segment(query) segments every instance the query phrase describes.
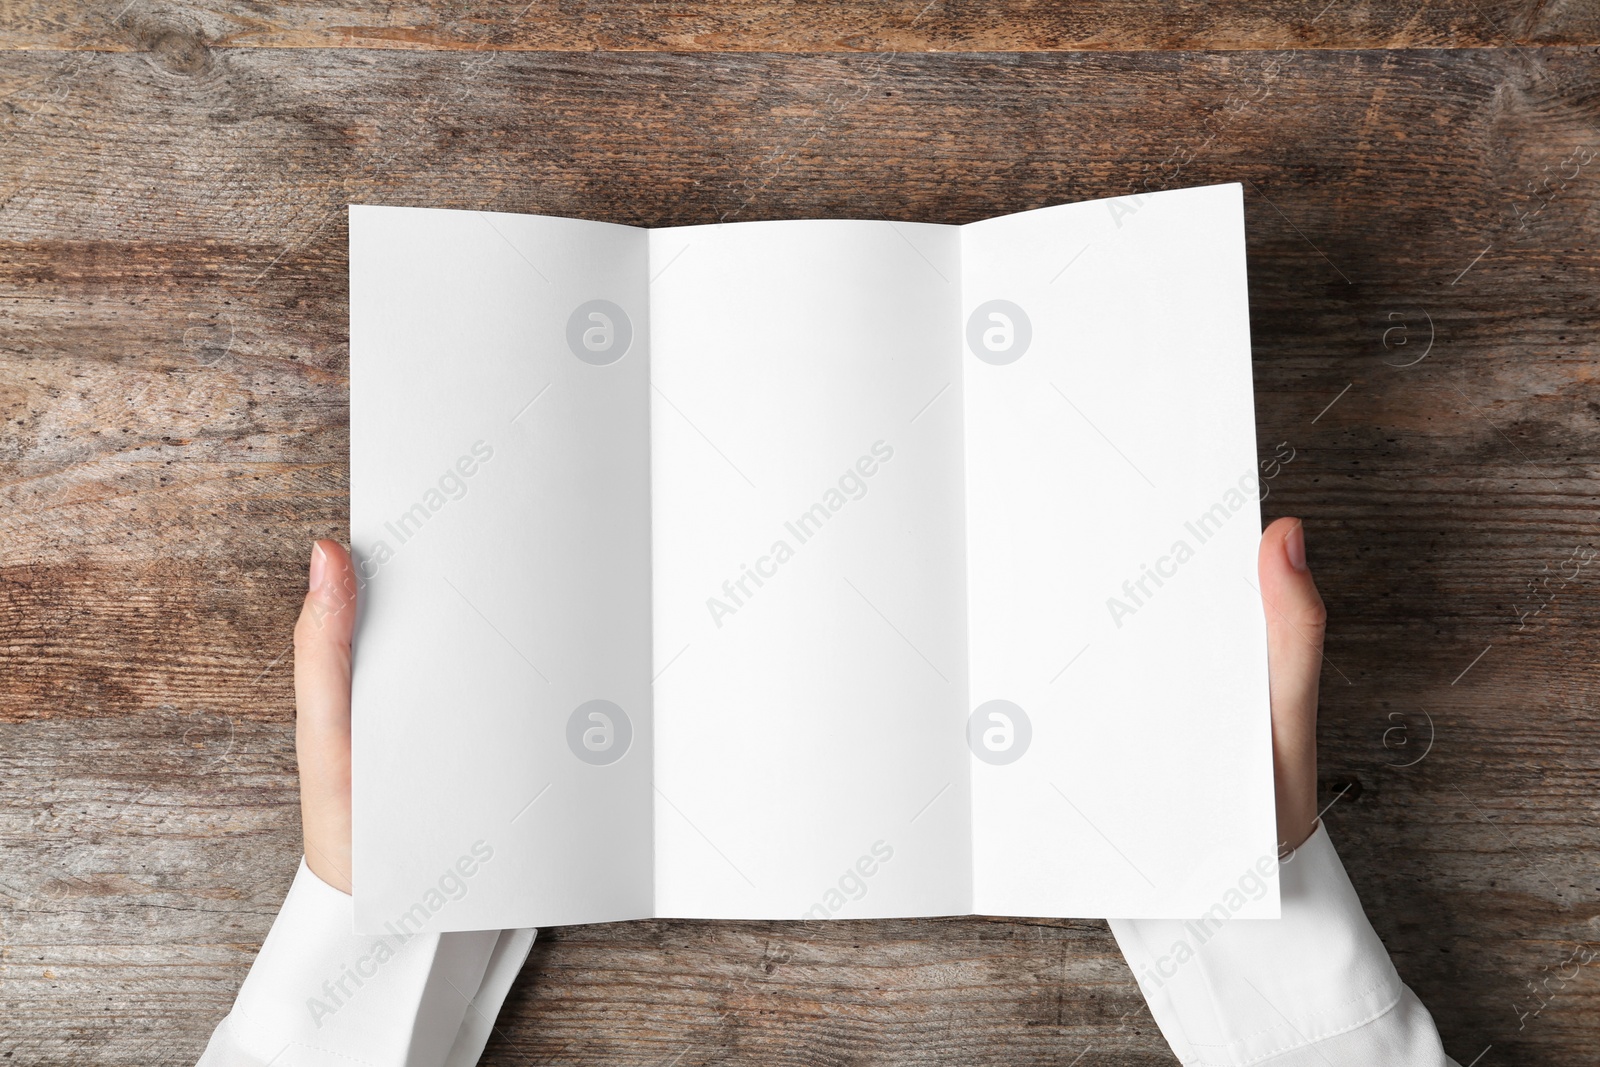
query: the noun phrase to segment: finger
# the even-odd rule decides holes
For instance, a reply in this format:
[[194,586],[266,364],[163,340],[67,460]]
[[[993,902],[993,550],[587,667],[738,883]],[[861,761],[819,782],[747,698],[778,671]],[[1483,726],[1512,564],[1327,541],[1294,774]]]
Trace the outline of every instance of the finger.
[[356,609],[355,573],[349,555],[336,541],[320,540],[313,547],[307,594],[295,630],[296,746],[300,776],[302,819],[307,864],[321,879],[348,893],[350,889],[350,713],[351,645]]
[[1264,531],[1259,551],[1258,566],[1267,632],[1275,779],[1280,846],[1295,848],[1316,828],[1316,719],[1326,612],[1307,563],[1304,525],[1296,518],[1279,518]]

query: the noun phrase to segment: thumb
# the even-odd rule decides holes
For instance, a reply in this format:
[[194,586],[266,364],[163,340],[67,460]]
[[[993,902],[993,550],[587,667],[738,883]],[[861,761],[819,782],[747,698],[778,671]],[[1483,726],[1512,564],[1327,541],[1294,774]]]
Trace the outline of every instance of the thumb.
[[1280,849],[1297,848],[1316,828],[1316,719],[1326,611],[1308,567],[1304,527],[1298,518],[1279,518],[1264,531],[1259,549],[1258,567],[1267,631],[1277,821]]
[[347,893],[351,890],[351,804],[350,727],[351,645],[356,609],[356,580],[349,555],[336,541],[322,540],[315,543],[310,564],[309,587],[295,631],[296,748],[299,767],[303,833],[307,866],[323,881]]

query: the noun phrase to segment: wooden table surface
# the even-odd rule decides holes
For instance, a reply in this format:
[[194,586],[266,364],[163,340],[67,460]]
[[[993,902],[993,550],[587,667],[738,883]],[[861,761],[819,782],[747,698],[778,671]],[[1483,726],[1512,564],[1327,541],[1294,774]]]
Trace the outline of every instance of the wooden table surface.
[[[348,533],[346,203],[365,202],[566,214],[643,225],[813,216],[956,222],[1083,198],[1230,180],[1246,184],[1259,440],[1264,458],[1286,441],[1294,456],[1271,481],[1266,515],[1300,514],[1331,618],[1323,685],[1321,777],[1328,822],[1377,929],[1463,1067],[1600,1063],[1600,938],[1600,716],[1595,705],[1600,364],[1600,6],[1592,0],[1252,0],[1234,3],[823,0],[742,4],[396,0],[338,7],[318,0],[17,0],[0,6],[0,605],[0,1051],[6,1064],[191,1064],[226,1011],[292,876],[299,850],[289,645],[310,539]],[[969,918],[827,924],[657,921],[559,929],[541,938],[503,1013],[485,1064],[1122,1065],[1173,1063],[1103,922]]]

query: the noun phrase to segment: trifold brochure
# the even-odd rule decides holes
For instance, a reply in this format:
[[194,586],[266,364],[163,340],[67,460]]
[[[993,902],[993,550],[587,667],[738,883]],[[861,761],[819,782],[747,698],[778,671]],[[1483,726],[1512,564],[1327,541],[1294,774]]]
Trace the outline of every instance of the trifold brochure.
[[1278,914],[1265,622],[1255,569],[1260,526],[1241,188],[1231,184],[1056,206],[960,225],[848,220],[756,222],[649,229],[559,217],[371,206],[349,208],[352,542],[361,577],[354,683],[354,885],[358,933],[486,929],[663,917],[809,919],[980,914],[1069,917],[1268,918]]

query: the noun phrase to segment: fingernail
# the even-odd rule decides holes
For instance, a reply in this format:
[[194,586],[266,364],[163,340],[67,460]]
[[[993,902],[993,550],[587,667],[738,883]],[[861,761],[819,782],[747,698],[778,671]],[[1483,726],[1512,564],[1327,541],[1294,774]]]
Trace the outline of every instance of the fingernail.
[[314,544],[309,569],[309,577],[308,588],[315,591],[322,585],[326,570],[327,554],[318,541]]
[[1303,523],[1297,522],[1286,537],[1285,546],[1288,559],[1291,565],[1296,571],[1303,572],[1308,571]]

